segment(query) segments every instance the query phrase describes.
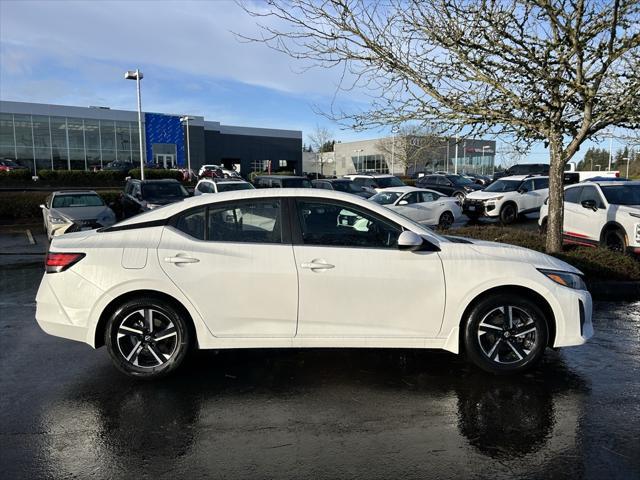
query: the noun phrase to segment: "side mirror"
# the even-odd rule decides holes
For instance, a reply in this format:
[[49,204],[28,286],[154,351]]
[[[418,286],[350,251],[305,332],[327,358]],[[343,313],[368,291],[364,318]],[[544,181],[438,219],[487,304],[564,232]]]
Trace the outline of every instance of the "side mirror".
[[421,249],[424,242],[423,238],[419,235],[414,232],[408,230],[404,230],[398,238],[398,249],[402,250],[415,251]]
[[398,206],[401,206],[408,205],[408,202],[405,200],[400,200],[402,201],[398,202]]
[[597,211],[597,208],[596,201],[591,199],[592,200],[585,200],[581,202],[581,204],[583,208],[590,209],[594,211]]

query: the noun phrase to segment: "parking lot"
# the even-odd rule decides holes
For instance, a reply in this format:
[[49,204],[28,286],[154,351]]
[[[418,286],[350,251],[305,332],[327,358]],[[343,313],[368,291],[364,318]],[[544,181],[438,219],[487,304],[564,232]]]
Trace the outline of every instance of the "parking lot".
[[177,375],[162,381],[141,383],[123,376],[112,367],[105,351],[46,335],[36,326],[34,297],[42,271],[40,263],[19,264],[0,269],[1,385],[1,451],[4,478],[188,478],[221,477],[261,478],[342,477],[388,478],[637,478],[640,473],[640,336],[640,303],[596,303],[595,318],[596,335],[587,346],[548,353],[541,367],[526,376],[501,378],[482,373],[454,355],[442,352],[394,350],[245,350],[195,353]]

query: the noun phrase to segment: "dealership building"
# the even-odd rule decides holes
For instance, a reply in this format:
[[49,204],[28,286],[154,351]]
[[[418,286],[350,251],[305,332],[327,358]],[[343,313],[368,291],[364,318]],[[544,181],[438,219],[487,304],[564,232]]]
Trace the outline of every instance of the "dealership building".
[[[30,168],[35,175],[40,169],[71,169],[90,170],[99,169],[114,161],[140,164],[140,150],[137,111],[111,110],[107,107],[79,107],[6,101],[0,101],[0,158],[11,159]],[[201,116],[188,116],[188,136],[187,131],[187,118],[183,115],[143,112],[142,119],[144,161],[148,164],[169,168],[186,168],[189,156],[192,169],[197,171],[202,164],[216,164],[237,170],[244,174],[254,171],[282,168],[302,174],[302,131],[232,126],[206,120]]]

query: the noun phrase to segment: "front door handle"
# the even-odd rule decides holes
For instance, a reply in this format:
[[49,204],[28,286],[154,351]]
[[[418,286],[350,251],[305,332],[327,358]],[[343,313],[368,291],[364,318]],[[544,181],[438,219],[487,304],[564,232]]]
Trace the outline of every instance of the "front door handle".
[[166,257],[165,256],[164,261],[168,263],[179,264],[197,263],[200,261],[199,259],[178,254],[178,255],[171,257]]
[[318,270],[322,270],[331,269],[335,267],[334,265],[326,263],[327,262],[315,260],[314,261],[306,263],[301,263],[301,268],[308,269],[313,270],[311,271]]

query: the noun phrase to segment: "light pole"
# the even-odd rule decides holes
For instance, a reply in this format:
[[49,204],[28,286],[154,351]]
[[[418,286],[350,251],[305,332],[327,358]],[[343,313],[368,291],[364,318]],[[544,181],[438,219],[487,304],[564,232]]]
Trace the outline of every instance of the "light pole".
[[484,166],[485,150],[491,147],[485,145],[485,146],[482,147],[482,151],[481,166],[481,174],[484,175]]
[[392,132],[392,149],[391,168],[391,172],[390,172],[393,176],[394,172],[395,154],[395,139],[396,135],[399,131],[399,129],[397,126],[393,126],[391,130]]
[[624,157],[622,160],[627,162],[626,173],[626,177],[628,180],[629,176],[629,166],[630,158],[628,157]]
[[144,150],[143,146],[142,123],[141,96],[140,86],[140,82],[143,77],[143,73],[138,69],[134,71],[130,70],[125,73],[125,79],[136,80],[137,92],[138,120],[139,138],[140,158],[141,180],[145,180],[144,173]]
[[459,139],[458,135],[456,135],[455,140],[455,155],[454,170],[454,174],[456,174],[457,176],[458,170],[458,153]]
[[598,164],[599,165],[595,165],[598,169],[598,171],[601,171],[601,168],[602,166]]
[[185,123],[186,129],[187,151],[187,172],[188,180],[191,181],[191,162],[190,155],[189,124],[189,120],[194,118],[186,115],[182,117],[181,116],[180,121]]

